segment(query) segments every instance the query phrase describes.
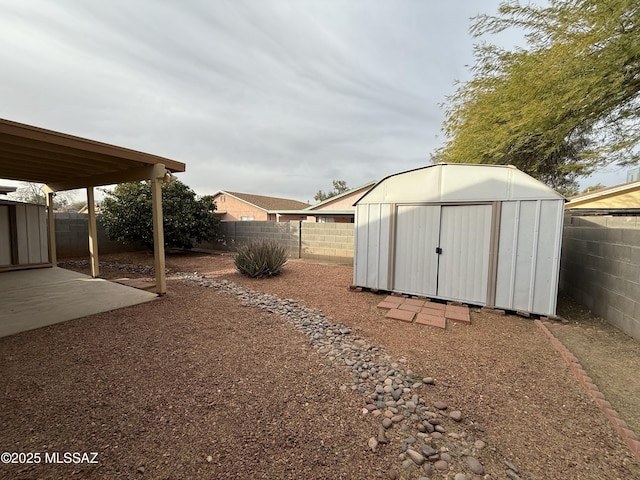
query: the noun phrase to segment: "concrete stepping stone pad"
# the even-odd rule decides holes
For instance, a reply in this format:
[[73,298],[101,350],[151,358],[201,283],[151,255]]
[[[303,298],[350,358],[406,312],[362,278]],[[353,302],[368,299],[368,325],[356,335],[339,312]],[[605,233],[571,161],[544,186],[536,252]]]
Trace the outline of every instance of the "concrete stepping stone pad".
[[416,319],[416,323],[421,325],[434,326],[442,329],[446,328],[446,321],[444,316],[440,312],[436,314],[422,312],[417,315]]
[[414,320],[415,312],[410,311],[397,309],[390,309],[384,317],[404,321],[410,323]]
[[469,310],[467,306],[460,306],[446,305],[445,315],[446,319],[459,322],[470,323],[470,315]]

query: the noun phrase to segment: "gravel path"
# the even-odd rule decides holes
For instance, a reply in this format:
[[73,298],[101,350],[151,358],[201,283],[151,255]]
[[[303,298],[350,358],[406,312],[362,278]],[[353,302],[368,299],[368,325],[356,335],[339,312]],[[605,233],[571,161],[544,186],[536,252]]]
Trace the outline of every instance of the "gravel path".
[[[362,410],[363,415],[369,414],[379,419],[380,425],[377,435],[368,439],[368,446],[374,453],[380,445],[389,444],[388,432],[400,439],[399,470],[407,470],[414,466],[422,467],[425,477],[431,477],[435,470],[448,473],[458,479],[479,479],[486,471],[477,457],[487,444],[477,436],[485,428],[472,424],[466,429],[457,425],[447,434],[448,423],[460,423],[464,414],[458,410],[449,411],[448,405],[441,401],[429,402],[420,394],[435,382],[431,377],[417,378],[412,371],[405,368],[406,359],[402,358],[395,360],[381,348],[352,333],[350,328],[325,316],[319,309],[310,309],[293,300],[253,291],[226,280],[214,280],[198,274],[178,274],[179,278],[202,287],[214,288],[238,298],[244,306],[262,309],[278,315],[310,338],[309,342],[324,360],[327,366],[347,369],[352,375],[351,385],[340,385],[341,390],[352,389],[365,397],[365,406]],[[518,480],[518,468],[510,463],[505,471],[512,480]],[[390,465],[388,478],[400,478],[395,468]]]

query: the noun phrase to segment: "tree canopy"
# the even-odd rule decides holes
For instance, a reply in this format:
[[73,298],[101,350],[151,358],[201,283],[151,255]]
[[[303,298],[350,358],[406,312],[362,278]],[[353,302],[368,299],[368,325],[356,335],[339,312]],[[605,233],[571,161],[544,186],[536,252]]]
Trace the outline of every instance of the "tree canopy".
[[314,197],[315,201],[321,202],[340,194],[348,191],[349,187],[347,186],[346,181],[340,180],[333,180],[333,190],[326,192],[326,193],[321,190],[318,191]]
[[[189,249],[193,248],[194,244],[215,238],[219,221],[211,213],[217,208],[212,196],[197,198],[195,192],[179,180],[162,184],[162,196],[164,239],[165,246]],[[151,186],[149,182],[121,183],[111,191],[105,191],[106,196],[102,201],[100,218],[110,239],[126,243],[139,242],[153,250],[153,235],[152,204]]]
[[637,163],[640,158],[638,147],[640,139],[640,5],[637,0],[550,0],[546,7],[510,2],[501,3],[497,16],[477,16],[471,30],[476,37],[513,28],[525,29],[527,47],[509,51],[484,43],[476,46],[476,61],[472,80],[459,85],[455,94],[448,98],[444,130],[449,140],[433,157],[438,161],[503,164],[511,164],[558,189],[575,183],[576,178],[589,175],[602,166],[614,163],[621,166]]
[[[15,199],[19,201],[42,205],[46,205],[46,195],[43,184],[28,182],[24,182],[19,186],[15,192],[9,194],[9,198]],[[76,199],[74,191],[65,191],[54,193],[53,206],[56,211],[65,210],[77,210],[83,206],[86,202]]]

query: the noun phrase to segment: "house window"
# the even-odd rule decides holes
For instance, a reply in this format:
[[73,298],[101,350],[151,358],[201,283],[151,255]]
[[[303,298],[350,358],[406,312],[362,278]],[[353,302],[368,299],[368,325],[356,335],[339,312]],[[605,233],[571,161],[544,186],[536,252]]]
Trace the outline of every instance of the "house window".
[[241,216],[240,220],[243,221],[252,221],[254,220],[254,216]]

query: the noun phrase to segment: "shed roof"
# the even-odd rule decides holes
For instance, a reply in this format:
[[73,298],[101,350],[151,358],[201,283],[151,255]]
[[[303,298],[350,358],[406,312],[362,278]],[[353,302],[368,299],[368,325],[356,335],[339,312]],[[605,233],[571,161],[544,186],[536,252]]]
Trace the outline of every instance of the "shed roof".
[[63,190],[93,186],[105,185],[148,178],[146,169],[160,163],[171,172],[185,172],[185,163],[158,156],[24,124],[0,118],[0,178],[47,184],[53,190]]
[[385,177],[367,192],[356,204],[431,202],[437,203],[450,202],[495,201],[516,200],[545,199],[564,200],[563,196],[541,182],[512,166],[498,165],[456,164],[440,163],[438,164],[399,173]]

